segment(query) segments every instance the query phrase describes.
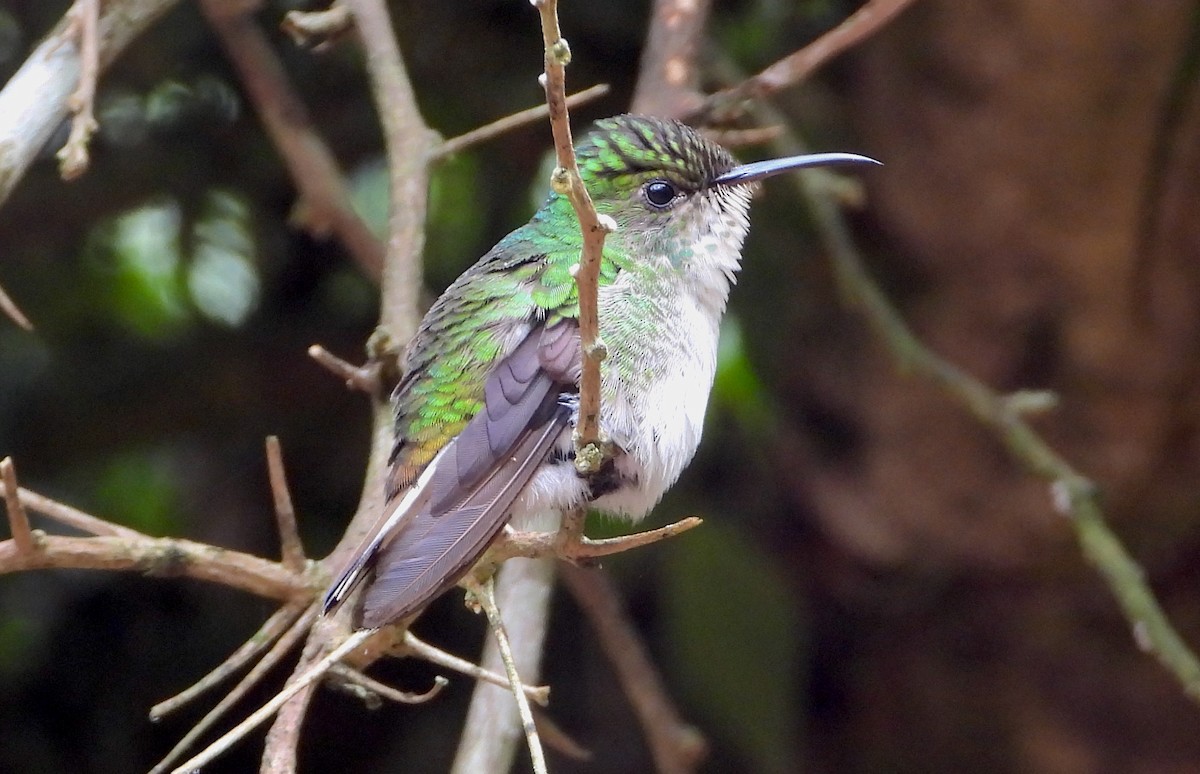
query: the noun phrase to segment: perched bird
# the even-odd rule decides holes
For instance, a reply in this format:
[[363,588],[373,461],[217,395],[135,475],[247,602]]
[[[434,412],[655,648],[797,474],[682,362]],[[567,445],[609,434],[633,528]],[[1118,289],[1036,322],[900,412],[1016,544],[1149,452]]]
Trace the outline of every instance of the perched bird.
[[755,182],[781,172],[820,165],[879,162],[852,154],[814,154],[739,165],[729,152],[680,122],[625,114],[599,122],[577,148],[578,169],[599,213],[617,223],[603,247],[599,294],[600,334],[609,354],[602,365],[601,426],[616,451],[600,473],[582,477],[573,463],[572,429],[578,412],[581,365],[578,297],[572,269],[579,259],[583,239],[568,198],[553,192],[529,222],[506,236],[442,294],[425,316],[404,357],[404,376],[393,394],[396,437],[387,489],[387,514],[327,592],[323,609],[328,613],[365,581],[357,625],[373,629],[412,615],[459,580],[510,521],[519,529],[555,529],[563,512],[581,505],[634,521],[644,517],[679,476],[697,449],[716,366],[719,325],[740,261]]

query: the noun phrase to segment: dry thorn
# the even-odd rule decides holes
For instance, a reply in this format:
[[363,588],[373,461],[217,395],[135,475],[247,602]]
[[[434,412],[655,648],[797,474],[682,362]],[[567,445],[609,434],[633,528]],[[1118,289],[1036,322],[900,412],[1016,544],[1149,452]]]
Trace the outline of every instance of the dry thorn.
[[0,463],[0,472],[4,486],[4,496],[7,514],[13,541],[19,554],[31,554],[36,547],[27,513],[22,502],[14,464],[11,457],[6,457]]
[[0,310],[15,323],[20,327],[27,331],[34,331],[33,325],[16,304],[12,300],[4,290],[3,287],[0,287]]
[[[436,162],[470,147],[484,142],[529,123],[546,118],[550,114],[548,105],[542,104],[507,116],[443,142],[434,149],[431,161]],[[566,97],[567,108],[574,108],[608,94],[610,87],[606,84],[598,84]]]
[[347,681],[349,685],[342,686],[342,690],[351,690],[352,686],[362,691],[361,697],[370,706],[373,700],[377,703],[380,697],[397,703],[408,704],[421,704],[431,700],[441,693],[449,681],[440,675],[435,677],[433,686],[425,692],[419,693],[400,691],[372,678],[360,671],[343,664],[335,664],[330,671]]
[[288,34],[296,45],[308,48],[320,52],[328,48],[331,44],[349,33],[353,25],[353,18],[348,8],[339,1],[335,1],[328,9],[321,11],[288,11],[281,24],[281,29]]
[[78,87],[68,99],[68,106],[73,115],[69,137],[63,148],[57,154],[60,161],[60,173],[64,180],[73,180],[85,172],[89,163],[88,144],[92,135],[98,127],[94,113],[95,92],[99,73],[99,32],[100,0],[76,0],[70,12],[71,22],[66,34],[78,37],[80,53],[80,73]]
[[306,567],[307,560],[299,534],[293,505],[287,483],[279,440],[277,436],[269,436],[266,441],[266,450],[269,476],[281,545],[281,559],[284,566],[299,574],[303,573]]

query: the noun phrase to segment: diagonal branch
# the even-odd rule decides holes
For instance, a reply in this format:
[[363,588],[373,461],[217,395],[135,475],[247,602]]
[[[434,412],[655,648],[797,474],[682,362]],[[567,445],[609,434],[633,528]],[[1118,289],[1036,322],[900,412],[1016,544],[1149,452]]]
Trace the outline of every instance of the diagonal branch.
[[5,291],[3,287],[0,287],[0,311],[20,327],[27,331],[31,331],[35,328],[27,317]]
[[[545,103],[514,113],[458,136],[446,140],[435,148],[433,160],[438,161],[524,125],[549,117],[549,107]],[[608,94],[610,90],[608,84],[598,84],[566,97],[566,106],[571,109]]]
[[282,64],[246,4],[229,0],[201,0],[200,5],[210,25],[217,34],[267,132],[280,154],[300,194],[301,201],[296,211],[305,229],[316,237],[334,233],[366,276],[378,280],[381,274],[384,252],[383,246],[353,209],[343,175],[332,153],[316,130],[306,106],[292,87]]
[[720,124],[729,122],[744,110],[748,103],[768,97],[807,78],[818,68],[836,56],[870,38],[912,4],[915,0],[870,0],[840,24],[808,45],[769,66],[757,74],[728,89],[712,94],[688,114],[695,118]]

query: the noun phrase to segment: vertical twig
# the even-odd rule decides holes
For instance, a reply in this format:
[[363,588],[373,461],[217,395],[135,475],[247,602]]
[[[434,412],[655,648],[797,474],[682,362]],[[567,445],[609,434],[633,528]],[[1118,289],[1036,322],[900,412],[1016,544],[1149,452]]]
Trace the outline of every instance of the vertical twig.
[[72,33],[79,39],[80,67],[78,86],[68,99],[67,105],[74,114],[68,139],[64,146],[58,153],[61,177],[66,180],[75,179],[85,172],[89,163],[88,142],[98,126],[94,112],[95,91],[100,69],[99,34],[100,0],[76,0],[70,12]]
[[509,681],[512,695],[515,699],[522,727],[528,743],[531,762],[535,774],[547,774],[546,762],[530,704],[511,649],[506,629],[495,599],[495,583],[493,575],[481,584],[476,584],[473,590],[473,595],[483,609],[494,635],[496,644]]
[[293,505],[287,483],[279,440],[277,436],[271,435],[266,440],[266,449],[269,477],[280,539],[282,565],[299,574],[305,570],[307,560],[299,534]]
[[11,457],[6,457],[0,463],[0,472],[4,486],[4,496],[8,520],[13,540],[19,553],[31,553],[35,547],[28,517],[21,500],[19,487],[14,464]]
[[574,150],[565,93],[565,68],[570,59],[570,49],[559,28],[556,0],[532,0],[540,15],[544,47],[544,85],[555,147],[557,166],[552,176],[552,188],[560,194],[567,196],[576,214],[582,232],[583,248],[575,279],[578,290],[582,365],[579,412],[575,438],[576,464],[584,474],[598,471],[604,458],[600,445],[600,365],[606,354],[599,332],[598,305],[599,274],[605,236],[616,227],[611,219],[599,217],[580,176]]

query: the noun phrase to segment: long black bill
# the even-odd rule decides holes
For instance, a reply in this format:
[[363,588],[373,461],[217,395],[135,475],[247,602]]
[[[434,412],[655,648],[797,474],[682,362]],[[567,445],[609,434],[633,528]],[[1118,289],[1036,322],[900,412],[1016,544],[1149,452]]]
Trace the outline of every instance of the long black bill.
[[869,157],[850,153],[818,153],[760,161],[738,166],[711,180],[711,185],[729,185],[750,183],[785,172],[811,167],[859,164],[870,164],[881,165],[883,163]]

